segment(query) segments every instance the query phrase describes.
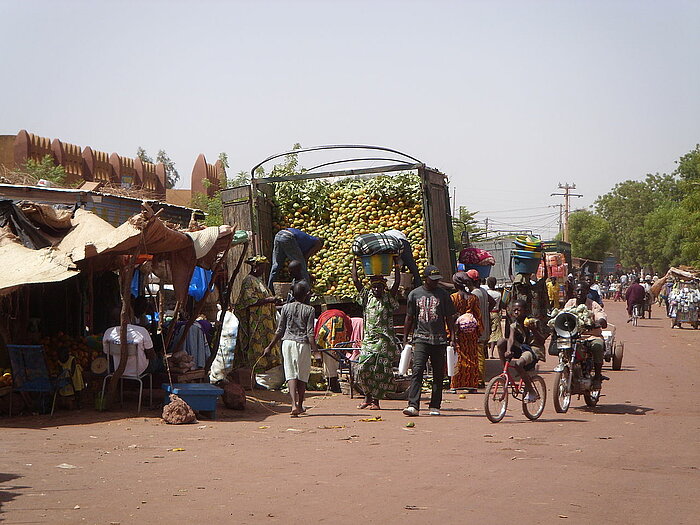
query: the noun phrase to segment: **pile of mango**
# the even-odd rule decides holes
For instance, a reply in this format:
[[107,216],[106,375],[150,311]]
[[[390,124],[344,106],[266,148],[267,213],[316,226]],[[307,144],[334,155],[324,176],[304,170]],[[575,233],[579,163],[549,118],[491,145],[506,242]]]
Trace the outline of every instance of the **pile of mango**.
[[[325,247],[310,260],[309,271],[315,280],[314,293],[321,295],[329,295],[345,298],[356,297],[356,291],[351,280],[352,242],[359,234],[378,233],[391,229],[399,230],[406,235],[413,249],[413,254],[420,269],[426,265],[425,229],[420,179],[418,175],[409,173],[390,176],[381,176],[365,179],[342,179],[333,183],[330,179],[283,182],[275,185],[275,211],[273,227],[277,230],[287,227],[297,228],[311,235],[326,238]],[[358,264],[358,273],[362,276],[362,265]]]
[[101,338],[93,336],[88,338],[82,337],[73,337],[62,332],[59,332],[54,335],[42,338],[40,342],[44,347],[46,353],[47,363],[50,373],[53,375],[59,374],[61,368],[59,362],[59,347],[66,347],[71,355],[75,356],[76,362],[82,366],[83,370],[88,370],[93,359],[101,354]]

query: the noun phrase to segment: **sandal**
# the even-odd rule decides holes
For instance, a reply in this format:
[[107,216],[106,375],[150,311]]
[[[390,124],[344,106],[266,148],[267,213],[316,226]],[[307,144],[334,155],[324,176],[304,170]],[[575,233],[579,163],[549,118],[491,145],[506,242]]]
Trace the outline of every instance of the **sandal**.
[[371,406],[373,404],[371,403],[364,402],[357,406],[358,409],[365,409]]
[[368,406],[369,411],[370,410],[381,410],[380,406],[378,404],[374,403],[373,403]]

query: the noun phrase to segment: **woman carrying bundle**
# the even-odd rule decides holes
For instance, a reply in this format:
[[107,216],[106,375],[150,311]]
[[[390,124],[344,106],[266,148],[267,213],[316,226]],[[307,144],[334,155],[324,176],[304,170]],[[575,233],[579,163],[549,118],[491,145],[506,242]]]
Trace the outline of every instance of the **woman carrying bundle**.
[[359,362],[356,372],[356,381],[365,395],[365,400],[357,407],[361,409],[380,410],[380,401],[393,388],[393,362],[398,354],[393,319],[394,312],[398,307],[396,296],[400,283],[398,263],[394,268],[394,283],[391,290],[387,290],[385,277],[381,275],[370,276],[370,287],[365,289],[357,274],[357,261],[353,258],[352,279],[359,293],[357,301],[363,306],[364,324],[364,334]]
[[457,272],[453,277],[453,282],[458,291],[451,296],[458,317],[455,326],[456,333],[452,339],[457,358],[455,373],[451,379],[451,389],[467,389],[471,392],[475,392],[482,378],[479,368],[479,354],[482,350],[479,341],[479,337],[484,328],[478,298],[467,289],[472,283],[470,277],[464,272]]

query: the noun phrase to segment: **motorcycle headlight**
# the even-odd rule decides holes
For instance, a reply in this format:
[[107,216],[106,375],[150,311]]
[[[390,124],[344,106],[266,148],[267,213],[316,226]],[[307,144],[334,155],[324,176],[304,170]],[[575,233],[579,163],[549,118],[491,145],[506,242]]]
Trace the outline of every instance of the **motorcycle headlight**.
[[558,337],[556,341],[557,349],[561,351],[564,350],[570,350],[571,348],[571,340],[570,338]]

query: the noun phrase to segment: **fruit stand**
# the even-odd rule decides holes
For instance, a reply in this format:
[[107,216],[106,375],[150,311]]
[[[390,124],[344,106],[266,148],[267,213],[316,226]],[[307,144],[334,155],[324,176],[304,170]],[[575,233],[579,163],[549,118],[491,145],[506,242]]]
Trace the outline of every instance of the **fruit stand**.
[[[333,153],[350,150],[380,151],[394,157],[354,157],[324,163],[294,175],[278,175],[274,170],[270,176],[254,177],[250,185],[227,189],[222,192],[224,222],[253,231],[254,248],[257,252],[271,256],[274,233],[284,228],[293,227],[326,240],[325,246],[310,261],[309,271],[315,279],[315,291],[327,303],[345,303],[356,294],[350,275],[352,257],[351,244],[357,235],[395,229],[403,232],[410,241],[418,267],[433,263],[447,276],[453,274],[456,263],[446,176],[409,155],[382,147],[349,145],[345,146],[321,146],[296,150],[269,157],[252,169],[253,174],[266,163],[282,157],[327,149]],[[393,164],[332,171],[316,171],[322,167],[337,164],[369,163],[371,161],[393,161]]]

